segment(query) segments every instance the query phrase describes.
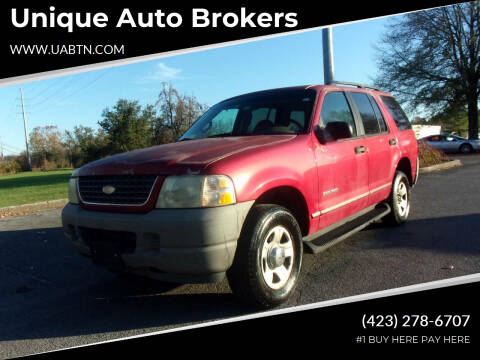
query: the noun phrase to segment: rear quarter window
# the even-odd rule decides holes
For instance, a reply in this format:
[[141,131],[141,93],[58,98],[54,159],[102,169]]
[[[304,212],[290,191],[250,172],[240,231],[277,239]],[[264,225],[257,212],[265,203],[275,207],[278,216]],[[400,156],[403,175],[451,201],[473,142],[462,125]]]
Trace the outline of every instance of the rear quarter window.
[[400,106],[393,97],[385,96],[381,96],[381,98],[395,122],[399,130],[407,130],[412,128],[410,123],[406,115]]

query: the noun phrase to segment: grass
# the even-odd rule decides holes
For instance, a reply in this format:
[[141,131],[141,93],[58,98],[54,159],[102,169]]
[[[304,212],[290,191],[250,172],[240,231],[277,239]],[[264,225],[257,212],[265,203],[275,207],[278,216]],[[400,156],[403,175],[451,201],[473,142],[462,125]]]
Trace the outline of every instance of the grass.
[[34,172],[25,172],[12,175],[0,176],[0,207],[26,204],[50,200],[60,199],[68,197],[68,181],[74,169],[57,170]]

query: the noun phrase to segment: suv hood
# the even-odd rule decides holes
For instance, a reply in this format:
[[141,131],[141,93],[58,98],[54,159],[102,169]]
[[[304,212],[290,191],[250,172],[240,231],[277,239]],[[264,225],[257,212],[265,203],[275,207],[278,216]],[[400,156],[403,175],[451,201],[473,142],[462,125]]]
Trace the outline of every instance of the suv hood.
[[161,175],[193,173],[198,173],[211,163],[248,150],[262,148],[293,139],[297,135],[266,135],[259,136],[212,138],[185,141],[167,144],[152,147],[119,154],[89,163],[75,171],[74,176],[113,175],[157,174]]

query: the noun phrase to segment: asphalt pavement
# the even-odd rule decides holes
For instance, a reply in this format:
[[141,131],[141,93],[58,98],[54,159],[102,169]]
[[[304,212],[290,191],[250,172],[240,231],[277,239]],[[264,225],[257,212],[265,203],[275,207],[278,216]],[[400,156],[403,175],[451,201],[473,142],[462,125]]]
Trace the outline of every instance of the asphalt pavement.
[[[0,220],[0,357],[5,358],[41,352],[141,334],[251,313],[250,309],[237,302],[232,295],[226,281],[214,284],[198,285],[170,285],[140,278],[120,277],[92,264],[90,260],[75,253],[65,241],[61,227],[60,210],[49,210],[28,215],[9,217]],[[458,156],[465,166],[422,175],[412,193],[411,215],[408,223],[398,228],[389,228],[379,224],[375,224],[319,255],[305,254],[300,282],[292,299],[282,307],[289,307],[476,273],[480,273],[480,154],[466,156]]]

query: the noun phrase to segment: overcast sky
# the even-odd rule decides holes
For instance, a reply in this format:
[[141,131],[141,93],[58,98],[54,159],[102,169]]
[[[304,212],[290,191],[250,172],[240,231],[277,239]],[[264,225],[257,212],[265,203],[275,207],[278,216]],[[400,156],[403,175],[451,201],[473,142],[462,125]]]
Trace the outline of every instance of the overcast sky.
[[[27,114],[28,133],[36,126],[57,125],[62,132],[81,125],[97,128],[103,109],[114,105],[119,98],[137,100],[142,104],[155,103],[163,81],[171,82],[176,89],[183,93],[196,96],[201,103],[212,105],[226,98],[252,91],[288,86],[323,83],[322,30],[316,30],[297,34],[287,35],[275,38],[127,65],[0,88],[0,137],[5,155],[19,153],[25,149],[24,133],[20,102],[20,88],[23,89]],[[333,26],[335,79],[364,83],[371,83],[376,71],[374,44],[378,42],[389,18],[383,18],[342,25]]]

